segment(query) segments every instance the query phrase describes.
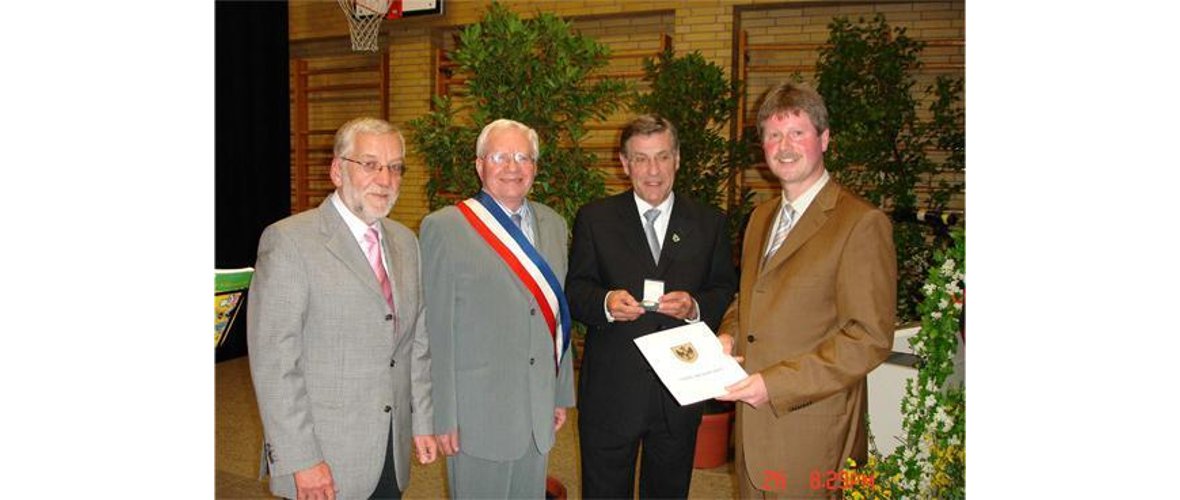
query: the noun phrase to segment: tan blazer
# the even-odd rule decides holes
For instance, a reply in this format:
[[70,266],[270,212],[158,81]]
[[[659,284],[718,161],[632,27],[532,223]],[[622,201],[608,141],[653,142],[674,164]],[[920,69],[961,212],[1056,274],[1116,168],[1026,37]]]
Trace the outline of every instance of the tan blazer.
[[[866,454],[865,413],[867,408],[866,375],[887,358],[892,346],[896,301],[896,261],[891,224],[885,213],[831,180],[822,188],[775,255],[759,270],[760,264],[781,200],[778,196],[754,209],[745,234],[739,295],[727,312],[719,331],[735,336],[735,353],[745,356],[745,370],[763,375],[771,401],[757,410],[739,403],[737,426],[738,453],[743,454],[748,476],[756,486],[787,496],[828,495],[830,490],[810,488],[811,475],[816,472],[826,481],[830,472],[837,473],[847,456],[863,463]],[[786,476],[786,490],[769,480],[774,474]]]

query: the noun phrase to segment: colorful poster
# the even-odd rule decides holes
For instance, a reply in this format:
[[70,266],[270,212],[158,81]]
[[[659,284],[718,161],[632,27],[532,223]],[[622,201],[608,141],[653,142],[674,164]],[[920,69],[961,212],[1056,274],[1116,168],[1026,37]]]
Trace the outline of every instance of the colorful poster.
[[253,267],[240,269],[215,270],[214,321],[215,344],[218,348],[225,342],[244,298],[254,271]]

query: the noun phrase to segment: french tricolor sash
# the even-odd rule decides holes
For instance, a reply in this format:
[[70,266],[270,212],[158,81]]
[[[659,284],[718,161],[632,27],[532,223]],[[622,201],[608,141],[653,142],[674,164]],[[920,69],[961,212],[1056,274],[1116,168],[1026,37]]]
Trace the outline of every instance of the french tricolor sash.
[[519,228],[509,218],[490,195],[482,191],[476,197],[464,200],[456,205],[460,212],[471,226],[496,253],[529,291],[538,303],[553,340],[556,367],[558,367],[570,344],[571,319],[568,305],[559,281],[548,264]]

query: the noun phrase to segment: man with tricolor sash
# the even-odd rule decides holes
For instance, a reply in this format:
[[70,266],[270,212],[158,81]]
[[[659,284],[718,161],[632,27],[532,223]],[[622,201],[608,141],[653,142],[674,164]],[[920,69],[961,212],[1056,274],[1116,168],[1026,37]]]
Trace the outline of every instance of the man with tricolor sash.
[[563,218],[548,206],[526,199],[537,172],[539,149],[537,132],[522,123],[502,118],[487,125],[477,139],[475,166],[483,187],[476,196],[430,214],[422,222],[420,234],[424,264],[427,322],[433,356],[434,420],[441,450],[446,454],[450,495],[455,498],[543,498],[548,454],[574,400],[569,310],[562,287],[567,269],[568,226]]

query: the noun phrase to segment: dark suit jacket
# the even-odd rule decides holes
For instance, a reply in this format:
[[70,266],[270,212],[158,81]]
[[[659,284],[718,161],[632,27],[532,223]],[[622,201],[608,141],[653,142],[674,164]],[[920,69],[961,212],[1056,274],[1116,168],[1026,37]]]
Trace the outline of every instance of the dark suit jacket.
[[[652,385],[660,382],[633,342],[635,338],[657,331],[684,325],[684,321],[659,313],[647,312],[635,321],[608,323],[603,307],[606,294],[613,289],[627,289],[637,300],[642,299],[644,279],[664,280],[666,292],[686,291],[697,300],[702,320],[715,330],[734,295],[737,284],[724,217],[718,210],[698,203],[682,195],[676,195],[658,267],[651,256],[633,193],[629,191],[587,204],[579,211],[575,223],[566,290],[573,318],[587,325],[588,329],[579,383],[579,419],[596,425],[634,429],[642,426],[644,415],[631,409],[645,407]],[[702,404],[678,407],[673,402],[673,411],[667,412],[668,425],[678,431],[697,426]]]
[[736,354],[744,355],[746,372],[763,374],[770,401],[757,410],[740,403],[737,421],[738,453],[743,453],[748,475],[757,485],[767,470],[785,473],[788,488],[780,494],[790,497],[827,495],[830,491],[810,489],[808,479],[814,470],[827,477],[828,471],[839,470],[848,456],[864,464],[866,452],[865,412],[867,407],[866,375],[887,358],[892,347],[896,300],[896,260],[890,221],[882,211],[831,180],[823,187],[772,258],[762,268],[758,268],[782,197],[774,197],[753,210],[744,239],[740,298],[731,305],[720,331],[734,335]]

